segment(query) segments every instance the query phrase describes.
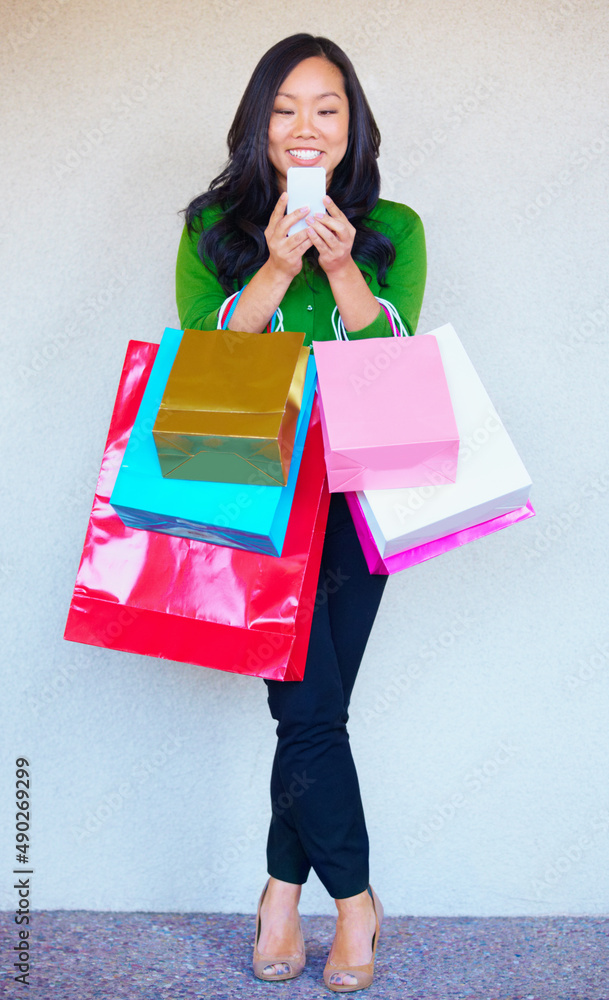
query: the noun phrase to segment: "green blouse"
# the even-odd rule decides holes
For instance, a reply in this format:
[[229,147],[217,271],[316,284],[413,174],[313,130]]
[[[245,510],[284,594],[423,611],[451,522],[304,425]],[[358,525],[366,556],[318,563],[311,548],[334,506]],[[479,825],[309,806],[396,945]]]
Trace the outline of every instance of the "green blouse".
[[[396,258],[386,277],[387,286],[380,288],[375,275],[369,285],[372,293],[393,303],[410,334],[414,334],[421,309],[426,277],[426,252],[423,226],[420,218],[413,210],[402,204],[379,199],[369,218],[376,229],[389,237],[396,248]],[[199,223],[190,237],[185,226],[180,243],[176,269],[176,298],[181,327],[185,329],[216,329],[219,310],[226,296],[216,277],[201,261],[196,248],[201,229]],[[315,270],[305,261],[303,268],[291,283],[281,303],[285,329],[305,333],[304,345],[310,345],[313,340],[334,340],[331,318],[335,303],[329,283],[323,271]],[[390,336],[392,332],[385,311],[381,310],[379,316],[369,325],[357,331],[348,331],[349,339]],[[202,224],[210,224],[217,209],[204,210]]]

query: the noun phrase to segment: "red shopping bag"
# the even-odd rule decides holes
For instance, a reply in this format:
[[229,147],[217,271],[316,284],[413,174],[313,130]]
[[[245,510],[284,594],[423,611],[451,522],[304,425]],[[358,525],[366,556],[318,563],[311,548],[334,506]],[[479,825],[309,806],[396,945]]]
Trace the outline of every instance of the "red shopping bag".
[[301,680],[304,670],[329,505],[319,413],[315,400],[281,558],[125,526],[108,502],[157,349],[157,345],[132,341],[128,347],[64,636],[70,640],[276,680]]

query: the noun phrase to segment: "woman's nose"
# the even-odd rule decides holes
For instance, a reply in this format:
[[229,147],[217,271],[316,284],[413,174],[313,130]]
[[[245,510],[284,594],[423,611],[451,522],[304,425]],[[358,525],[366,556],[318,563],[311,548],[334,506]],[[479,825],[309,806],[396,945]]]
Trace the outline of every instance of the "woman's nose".
[[294,136],[303,137],[314,137],[316,133],[313,120],[311,115],[307,113],[298,114],[294,122],[293,132]]

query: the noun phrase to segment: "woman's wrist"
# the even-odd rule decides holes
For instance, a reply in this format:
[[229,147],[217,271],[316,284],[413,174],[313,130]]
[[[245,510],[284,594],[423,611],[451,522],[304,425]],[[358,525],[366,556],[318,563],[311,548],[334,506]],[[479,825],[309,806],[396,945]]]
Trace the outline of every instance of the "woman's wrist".
[[262,333],[283,299],[292,279],[276,268],[268,260],[252,278],[243,291],[229,324],[229,329],[245,332]]
[[370,290],[363,275],[352,258],[347,266],[327,275],[342,320],[347,331],[356,331],[369,325],[378,317],[381,307],[378,301]]
[[276,264],[272,257],[269,257],[256,274],[262,275],[262,278],[269,289],[276,294],[280,294],[282,299],[298,271],[297,269],[294,273]]
[[365,282],[365,280],[353,258],[350,256],[346,261],[336,268],[326,272],[328,279],[333,290],[335,288],[340,289],[349,284],[358,283],[360,279]]

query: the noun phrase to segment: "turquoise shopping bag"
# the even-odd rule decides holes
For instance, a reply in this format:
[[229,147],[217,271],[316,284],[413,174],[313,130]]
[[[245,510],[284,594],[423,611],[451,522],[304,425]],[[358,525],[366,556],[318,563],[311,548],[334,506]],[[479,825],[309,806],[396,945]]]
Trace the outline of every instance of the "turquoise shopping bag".
[[281,556],[314,398],[316,382],[316,368],[312,355],[309,360],[287,484],[283,487],[167,479],[163,478],[152,432],[168,377],[184,331],[167,328],[164,333],[112,493],[110,502],[125,525],[276,556]]

